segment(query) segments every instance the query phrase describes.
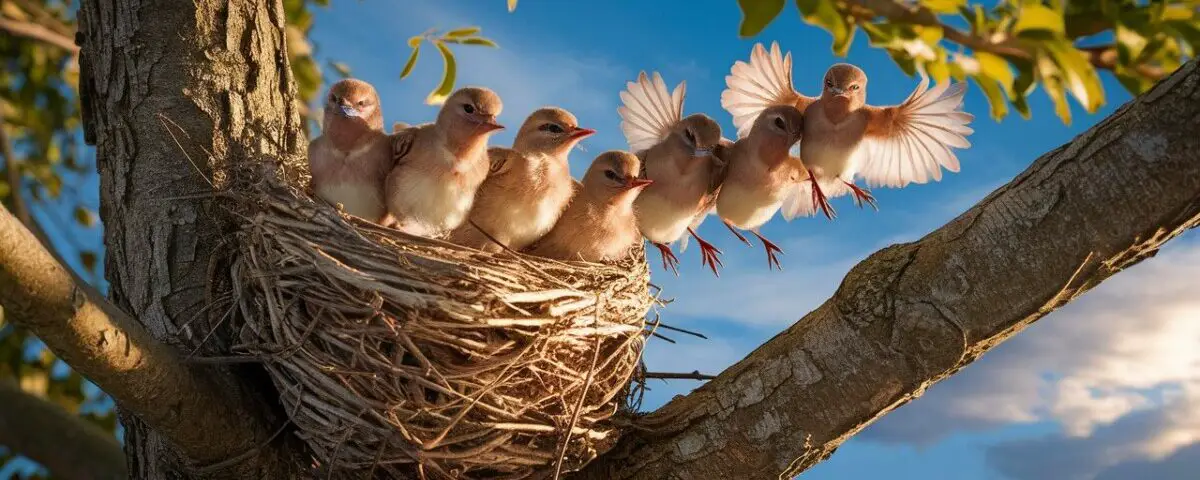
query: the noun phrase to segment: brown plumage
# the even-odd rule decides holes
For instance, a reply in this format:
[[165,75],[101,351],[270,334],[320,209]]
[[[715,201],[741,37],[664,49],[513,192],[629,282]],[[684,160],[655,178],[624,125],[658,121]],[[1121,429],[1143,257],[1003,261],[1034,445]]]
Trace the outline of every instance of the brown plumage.
[[796,184],[807,178],[798,159],[789,154],[789,149],[801,138],[805,116],[792,105],[768,107],[759,116],[748,134],[720,152],[721,158],[727,163],[726,174],[716,201],[716,211],[727,227],[744,243],[751,244],[737,229],[749,230],[761,240],[767,253],[769,267],[781,267],[775,252],[783,253],[779,247],[762,236],[757,230],[773,217]]
[[383,122],[377,93],[369,83],[354,79],[343,79],[332,86],[324,104],[323,128],[322,135],[310,142],[308,149],[313,192],[317,197],[334,204],[341,204],[347,213],[375,222],[384,221],[387,215],[384,199],[383,182],[391,163],[391,144],[383,130]]
[[594,160],[580,183],[576,183],[572,200],[558,221],[548,234],[527,249],[533,255],[565,260],[580,260],[592,262],[616,260],[628,255],[630,248],[642,240],[633,206],[634,201],[643,188],[651,184],[651,180],[637,178],[641,168],[639,159],[632,153],[620,151],[610,151],[602,154]]
[[512,148],[493,147],[488,150],[491,169],[487,178],[479,188],[468,221],[450,233],[449,240],[458,244],[492,252],[502,251],[502,247],[496,241],[513,250],[521,250],[543,236],[554,226],[572,196],[574,182],[569,173],[568,154],[579,141],[593,134],[594,130],[579,127],[575,116],[563,109],[548,107],[537,110],[529,116],[516,135]]
[[474,201],[476,190],[488,173],[487,138],[497,130],[503,127],[495,122],[502,109],[502,101],[493,91],[484,88],[468,87],[454,92],[443,105],[435,122],[408,128],[392,135],[394,165],[385,182],[387,209],[395,219],[395,227],[410,234],[426,236],[441,236],[465,222]]

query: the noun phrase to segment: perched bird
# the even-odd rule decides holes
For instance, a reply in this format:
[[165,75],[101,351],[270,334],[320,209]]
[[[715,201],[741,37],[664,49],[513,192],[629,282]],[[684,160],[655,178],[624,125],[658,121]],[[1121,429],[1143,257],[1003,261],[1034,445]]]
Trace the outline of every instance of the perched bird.
[[516,135],[512,148],[493,147],[489,149],[490,173],[479,188],[468,221],[456,229],[448,236],[451,242],[497,253],[503,249],[496,241],[513,250],[521,250],[544,235],[554,226],[570,199],[574,188],[568,165],[568,154],[579,141],[595,133],[593,129],[579,128],[576,117],[564,109],[548,107],[537,110],[528,117]]
[[447,233],[464,222],[472,206],[477,189],[485,178],[489,169],[487,142],[490,135],[503,127],[495,122],[502,109],[502,102],[494,92],[485,88],[465,87],[453,93],[442,107],[435,122],[404,129],[392,135],[392,145],[394,166],[385,181],[387,209],[395,219],[395,227],[410,234],[433,237]]
[[383,130],[383,119],[376,90],[368,83],[357,79],[343,79],[331,87],[324,105],[322,134],[310,142],[308,149],[313,192],[317,197],[334,204],[341,204],[345,212],[373,222],[383,222],[387,216],[384,198],[383,182],[392,161],[391,143]]
[[641,239],[633,205],[636,198],[645,186],[652,184],[653,180],[638,178],[641,163],[633,153],[619,151],[609,151],[598,156],[586,172],[581,183],[574,183],[574,194],[570,203],[550,232],[527,249],[533,255],[564,260],[580,260],[592,262],[617,260],[623,258]]
[[[865,201],[875,207],[873,195],[854,184],[856,174],[865,179],[869,186],[903,187],[909,184],[941,180],[941,167],[953,172],[959,171],[959,162],[951,148],[968,148],[970,144],[965,137],[974,131],[967,126],[975,117],[959,110],[965,91],[965,84],[940,85],[930,90],[924,72],[918,86],[902,104],[879,108],[865,103],[867,76],[859,67],[843,63],[834,65],[825,73],[821,97],[806,97],[793,87],[791,54],[782,55],[778,43],[773,41],[769,54],[761,43],[754,46],[749,63],[737,61],[726,78],[728,89],[722,93],[722,106],[732,114],[740,135],[748,131],[759,113],[773,105],[792,105],[805,113],[804,138],[800,145],[800,157],[807,168],[812,170],[810,185],[813,202],[824,209],[824,188],[832,197],[851,192],[860,208]],[[798,212],[813,212],[801,202],[795,202],[784,212],[785,217]]]
[[801,139],[805,121],[804,116],[798,109],[790,105],[777,105],[765,109],[755,120],[749,132],[730,147],[722,149],[721,156],[728,164],[726,174],[716,201],[716,212],[728,228],[744,243],[751,244],[737,229],[748,230],[761,240],[768,256],[768,266],[782,268],[776,255],[783,252],[778,246],[761,235],[757,229],[770,220],[780,208],[789,193],[795,185],[807,179],[805,170],[797,158],[788,153],[791,146]]
[[642,71],[635,82],[628,82],[626,91],[620,93],[623,104],[618,110],[622,130],[631,148],[642,162],[643,176],[655,182],[638,195],[635,205],[640,232],[660,251],[664,267],[676,272],[678,261],[669,245],[689,234],[695,238],[701,249],[702,263],[709,266],[716,275],[720,251],[695,233],[695,229],[703,221],[720,185],[723,166],[713,154],[722,141],[720,125],[704,114],[683,115],[683,103],[686,92],[686,83],[682,82],[669,93],[661,76],[656,71],[652,80]]

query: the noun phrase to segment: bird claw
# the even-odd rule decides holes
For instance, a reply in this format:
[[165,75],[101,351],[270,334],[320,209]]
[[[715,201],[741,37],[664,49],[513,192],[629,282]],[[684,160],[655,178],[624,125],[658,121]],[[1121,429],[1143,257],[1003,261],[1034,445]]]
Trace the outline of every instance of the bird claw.
[[878,211],[878,209],[876,201],[872,194],[868,191],[859,187],[851,182],[844,182],[852,191],[855,204],[860,208],[862,208],[864,202],[868,204],[876,211]]
[[663,266],[664,270],[670,270],[677,276],[679,275],[678,268],[679,260],[668,245],[655,242],[651,242],[659,251],[662,258]]
[[727,222],[723,222],[726,227],[743,243],[748,246],[753,246],[751,242],[743,235],[732,225]]
[[719,277],[718,267],[723,268],[723,263],[719,257],[722,252],[717,248],[697,235],[693,229],[689,228],[688,231],[697,242],[701,252],[702,258],[702,265],[709,267],[715,276]]
[[767,255],[769,269],[776,268],[781,271],[783,270],[780,262],[776,254],[782,254],[784,253],[781,248],[758,233],[752,231],[758,238],[762,242]]
[[830,220],[834,220],[837,216],[836,212],[831,205],[823,191],[820,187],[814,176],[810,173],[809,177],[812,187],[812,201],[823,214]]

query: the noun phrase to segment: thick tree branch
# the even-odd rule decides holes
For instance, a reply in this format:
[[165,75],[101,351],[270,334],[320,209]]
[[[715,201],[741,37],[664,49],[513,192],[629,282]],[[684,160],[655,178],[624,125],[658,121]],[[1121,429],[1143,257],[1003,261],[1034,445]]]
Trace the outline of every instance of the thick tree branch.
[[0,380],[0,440],[0,444],[39,463],[58,478],[81,479],[126,479],[128,475],[123,451],[114,436],[49,402],[26,393],[10,380]]
[[227,386],[220,384],[201,367],[185,365],[171,348],[155,340],[139,323],[106,302],[97,291],[76,279],[48,253],[27,229],[5,209],[0,209],[0,300],[7,319],[37,335],[54,353],[113,397],[123,409],[130,411],[164,434],[195,461],[208,463],[222,461],[244,453],[271,437],[267,426],[236,412],[248,411],[248,407],[234,403]]
[[634,431],[578,476],[590,479],[636,479],[789,478],[831,454],[841,443],[891,410],[921,395],[930,385],[950,375],[1039,318],[1070,301],[1117,272],[1155,254],[1160,246],[1200,222],[1200,137],[1194,134],[1200,118],[1200,71],[1195,58],[1159,84],[1068,144],[1041,157],[1026,171],[955,220],[914,243],[895,245],[876,253],[854,267],[829,301],[691,394],[677,398],[641,422],[652,431]]

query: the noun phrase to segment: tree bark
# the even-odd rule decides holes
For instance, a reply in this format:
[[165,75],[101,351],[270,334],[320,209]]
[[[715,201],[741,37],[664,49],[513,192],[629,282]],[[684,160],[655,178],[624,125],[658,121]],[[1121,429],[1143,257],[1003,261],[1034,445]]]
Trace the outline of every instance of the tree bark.
[[52,403],[24,392],[10,380],[0,380],[0,419],[0,444],[41,464],[57,478],[77,479],[118,480],[128,477],[124,455],[115,437],[109,433]]
[[1039,158],[1029,169],[950,223],[914,243],[895,245],[876,253],[854,267],[829,301],[688,396],[677,397],[644,420],[656,431],[629,433],[613,450],[590,465],[578,478],[597,479],[639,479],[790,478],[830,455],[844,441],[886,413],[921,395],[930,385],[950,375],[1043,316],[1070,301],[1117,272],[1151,256],[1164,243],[1200,222],[1200,139],[1200,73],[1195,58],[1165,80],[1071,142]]
[[[202,341],[214,327],[202,313],[210,301],[204,297],[210,263],[230,225],[206,197],[221,178],[220,167],[228,163],[273,157],[294,163],[302,157],[303,138],[285,46],[285,15],[280,1],[214,0],[84,0],[78,15],[81,77],[80,94],[83,107],[85,139],[96,146],[101,185],[100,215],[105,225],[106,267],[113,303],[139,320],[153,336],[186,352],[202,346],[204,352],[219,350],[226,344],[217,336],[207,343]],[[310,463],[293,435],[227,439],[228,457],[214,465],[211,459],[189,458],[139,417],[140,412],[118,404],[126,430],[127,451],[132,478],[294,478]],[[247,410],[222,412],[251,424],[276,426],[284,423],[270,383],[243,368],[223,368],[219,376],[233,402],[250,406]]]

